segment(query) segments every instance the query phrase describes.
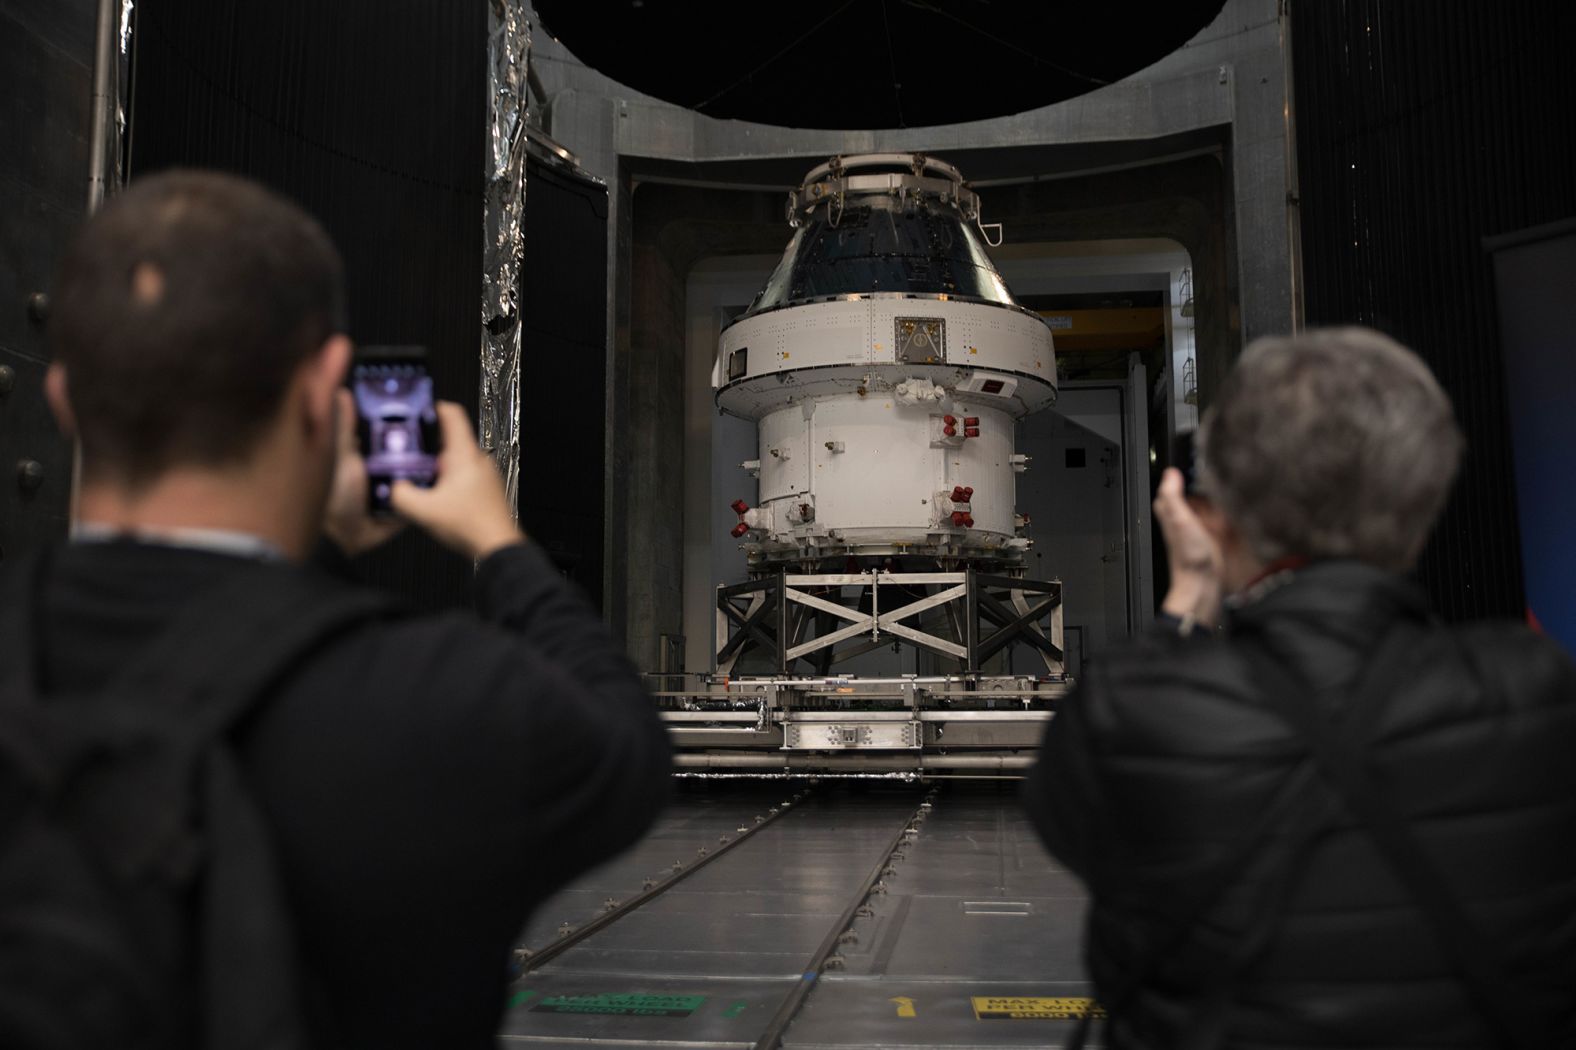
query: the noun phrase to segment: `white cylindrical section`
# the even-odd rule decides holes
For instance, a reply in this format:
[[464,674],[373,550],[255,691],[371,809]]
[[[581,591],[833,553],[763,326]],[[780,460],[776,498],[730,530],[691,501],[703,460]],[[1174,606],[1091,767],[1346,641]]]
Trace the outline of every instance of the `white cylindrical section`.
[[[833,538],[851,544],[919,544],[967,536],[972,542],[1001,546],[1014,536],[1015,475],[1012,466],[1014,419],[999,408],[954,398],[946,406],[904,404],[891,396],[845,394],[791,406],[770,413],[760,421],[759,504],[773,508],[770,541],[790,544],[810,536]],[[955,502],[950,497],[956,488],[972,488],[971,498]],[[976,419],[977,437],[966,437],[965,419]],[[945,435],[945,417],[952,416],[955,437]],[[966,516],[961,522],[953,521],[953,512]]]
[[1055,399],[1056,381],[1052,334],[1040,318],[1024,310],[989,303],[893,294],[876,294],[785,307],[742,318],[723,330],[713,380],[720,406],[743,417],[759,418],[775,406],[812,392],[814,385],[854,369],[872,369],[896,382],[899,377],[932,374],[950,387],[976,371],[1012,377],[1011,387],[1000,394],[1001,405],[1017,417],[1047,406]]
[[790,306],[742,319],[723,332],[715,376],[721,408],[759,422],[758,509],[742,519],[751,546],[786,557],[824,550],[1021,550],[1027,543],[1015,529],[1015,421],[1051,403],[1057,390],[1051,334],[1039,318],[1015,307],[920,296],[880,295]]

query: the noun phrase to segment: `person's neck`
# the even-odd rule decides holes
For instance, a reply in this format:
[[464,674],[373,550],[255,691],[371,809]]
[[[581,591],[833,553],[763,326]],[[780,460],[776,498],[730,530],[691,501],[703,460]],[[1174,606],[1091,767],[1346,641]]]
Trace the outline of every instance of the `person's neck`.
[[253,536],[295,561],[305,558],[312,540],[293,512],[291,495],[279,491],[278,474],[253,467],[230,472],[185,467],[171,470],[146,485],[131,488],[113,483],[84,479],[78,503],[78,522],[98,528],[129,533],[157,533],[184,530],[207,530],[233,532]]

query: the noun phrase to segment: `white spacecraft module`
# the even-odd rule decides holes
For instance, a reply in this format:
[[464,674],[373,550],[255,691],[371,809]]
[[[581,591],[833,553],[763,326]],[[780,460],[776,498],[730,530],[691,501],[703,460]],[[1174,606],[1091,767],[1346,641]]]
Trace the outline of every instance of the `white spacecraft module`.
[[[682,769],[800,775],[999,775],[1026,768],[1056,699],[1066,691],[1060,582],[1026,579],[1027,520],[1015,511],[1015,481],[1027,463],[1013,448],[1017,420],[1054,402],[1057,390],[1051,333],[1044,321],[1014,301],[988,256],[978,199],[953,166],[916,153],[838,157],[812,170],[789,198],[788,218],[795,231],[780,263],[751,307],[722,331],[713,380],[719,409],[757,423],[760,457],[742,466],[760,479],[754,499],[735,498],[733,534],[747,553],[747,579],[717,588],[716,667],[694,688],[658,692]],[[886,677],[850,676],[848,661],[887,645],[915,649],[915,672]],[[1017,648],[1028,648],[1029,667],[1012,662]]]
[[759,461],[746,466],[759,476],[758,507],[738,500],[736,536],[746,539],[752,566],[777,562],[817,565],[830,556],[922,556],[1003,565],[1019,562],[1027,542],[1014,507],[1015,476],[1026,464],[1014,451],[1015,422],[1055,401],[1056,381],[1052,337],[1043,319],[1015,302],[985,251],[978,200],[954,166],[917,154],[878,154],[835,159],[812,170],[789,201],[789,222],[797,229],[777,269],[747,312],[724,329],[712,380],[721,410],[759,422]]

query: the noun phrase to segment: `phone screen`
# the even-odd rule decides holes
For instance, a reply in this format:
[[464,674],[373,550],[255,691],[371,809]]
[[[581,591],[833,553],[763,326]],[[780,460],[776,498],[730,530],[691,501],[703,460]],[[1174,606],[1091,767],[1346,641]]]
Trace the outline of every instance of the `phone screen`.
[[433,383],[420,348],[367,348],[354,359],[351,380],[358,418],[358,434],[368,477],[370,510],[382,513],[390,510],[389,500],[394,481],[403,479],[428,488],[436,477],[439,442]]

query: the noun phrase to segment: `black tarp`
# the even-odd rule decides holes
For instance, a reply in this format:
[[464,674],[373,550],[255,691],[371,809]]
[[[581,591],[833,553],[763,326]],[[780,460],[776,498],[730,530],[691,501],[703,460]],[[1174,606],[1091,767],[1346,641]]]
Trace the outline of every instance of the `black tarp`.
[[[428,0],[274,0],[266,5],[229,0],[138,0],[129,165],[133,176],[174,166],[216,167],[255,178],[293,197],[324,222],[346,260],[352,336],[366,344],[420,344],[428,346],[439,395],[475,409],[478,392],[485,162],[487,9],[484,3],[433,3]],[[471,567],[423,538],[407,534],[369,559],[368,574],[429,606],[466,601]]]
[[1459,483],[1418,573],[1447,618],[1523,614],[1524,600],[1505,380],[1492,265],[1482,238],[1576,215],[1576,9],[1561,0],[1436,0],[1413,4],[1371,0],[1319,0],[1291,4],[1291,13],[1306,315],[1310,324],[1360,323],[1380,328],[1416,350],[1428,361],[1455,402],[1469,446]]
[[605,444],[609,428],[606,393],[606,282],[607,192],[604,186],[534,160],[528,165],[521,303],[523,331],[520,506],[521,523],[564,575],[579,584],[600,609],[603,600]]

